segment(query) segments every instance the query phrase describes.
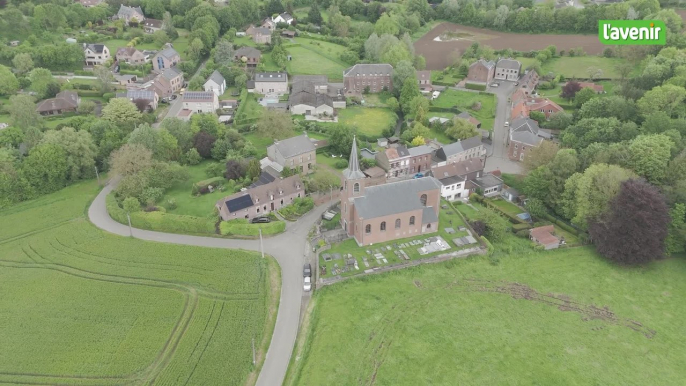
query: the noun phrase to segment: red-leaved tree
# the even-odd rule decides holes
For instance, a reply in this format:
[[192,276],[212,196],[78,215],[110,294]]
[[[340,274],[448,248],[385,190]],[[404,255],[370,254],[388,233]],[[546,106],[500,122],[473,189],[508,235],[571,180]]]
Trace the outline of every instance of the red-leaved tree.
[[613,261],[624,264],[641,264],[663,257],[665,250],[665,240],[668,234],[668,228],[670,221],[669,210],[664,197],[657,188],[642,180],[630,179],[622,182],[620,191],[610,203],[609,210],[596,221],[589,224],[589,233],[599,253]]
[[200,155],[202,157],[207,159],[211,157],[212,148],[216,140],[216,138],[212,135],[203,131],[199,131],[194,137],[194,146]]
[[561,97],[569,101],[571,101],[575,97],[577,92],[581,89],[581,85],[577,82],[573,80],[572,80],[568,82],[562,87],[562,88],[560,96]]

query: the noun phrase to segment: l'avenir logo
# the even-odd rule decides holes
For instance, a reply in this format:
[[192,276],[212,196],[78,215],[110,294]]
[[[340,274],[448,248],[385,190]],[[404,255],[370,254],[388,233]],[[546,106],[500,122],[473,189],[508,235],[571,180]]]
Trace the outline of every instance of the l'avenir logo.
[[667,30],[664,22],[659,20],[599,20],[599,31],[598,33],[600,42],[607,45],[666,45],[666,36]]

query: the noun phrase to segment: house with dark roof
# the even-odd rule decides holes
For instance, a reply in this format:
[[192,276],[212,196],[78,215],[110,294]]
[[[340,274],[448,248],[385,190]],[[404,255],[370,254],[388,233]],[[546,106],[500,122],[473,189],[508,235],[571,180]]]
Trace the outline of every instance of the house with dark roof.
[[271,17],[268,17],[264,19],[261,25],[262,28],[265,28],[271,30],[269,31],[274,31],[276,28],[276,22],[273,21]]
[[80,102],[80,98],[75,91],[66,90],[59,93],[53,98],[46,99],[37,104],[35,111],[44,116],[53,115],[59,115],[68,112],[75,112]]
[[393,91],[392,79],[393,67],[389,64],[357,64],[343,71],[344,87],[345,94],[361,94],[368,88],[369,92],[376,93],[386,90]]
[[490,84],[494,76],[495,70],[495,62],[482,59],[480,59],[470,65],[469,68],[467,78],[467,83],[471,83]]
[[272,19],[275,23],[285,23],[289,25],[291,25],[294,20],[294,19],[289,13],[285,12],[278,15]]
[[535,70],[531,69],[526,72],[522,77],[519,82],[519,89],[521,89],[525,95],[529,96],[533,94],[536,87],[538,86],[539,76]]
[[296,170],[300,173],[310,173],[316,163],[316,147],[315,142],[305,134],[283,140],[276,141],[267,148],[267,155],[269,160],[276,163],[281,166]]
[[496,176],[491,173],[488,173],[473,179],[469,181],[470,186],[468,186],[468,189],[480,190],[484,197],[494,197],[500,194],[502,190],[504,184],[503,180]]
[[162,29],[163,27],[163,22],[162,20],[154,19],[146,19],[143,23],[143,27],[145,32],[149,34],[151,34]]
[[548,131],[541,129],[536,121],[526,117],[521,117],[514,120],[510,124],[508,143],[508,155],[511,160],[522,161],[527,151],[534,147],[537,147],[545,139],[550,139],[552,136]]
[[432,177],[416,178],[372,186],[368,186],[369,179],[360,169],[358,160],[356,140],[353,141],[348,167],[343,171],[344,181],[341,193],[341,225],[344,231],[361,246],[428,234],[438,231],[438,226],[440,199],[440,182]]
[[168,47],[160,51],[153,57],[152,62],[153,66],[153,70],[158,71],[163,71],[166,69],[176,66],[181,60],[180,54],[172,47],[168,45]]
[[179,91],[183,88],[184,80],[184,75],[182,71],[176,67],[170,67],[172,68],[167,68],[163,70],[160,76],[166,80],[169,84],[171,88],[172,93],[175,93]]
[[341,89],[332,84],[328,84],[328,76],[320,75],[304,76],[300,75],[294,77],[289,98],[289,108],[292,114],[296,115],[315,116],[327,116],[332,117],[335,113],[335,108],[346,108],[346,101]]
[[441,184],[441,196],[449,201],[453,201],[468,198],[471,192],[469,187],[468,182],[481,176],[485,165],[486,157],[480,158],[473,158],[462,161],[441,166],[434,165],[428,174],[438,179]]
[[140,6],[138,7],[131,7],[121,4],[119,10],[116,15],[116,18],[120,20],[124,20],[127,25],[133,20],[137,21],[139,23],[144,22],[145,18],[144,14]]
[[388,178],[406,178],[411,177],[419,173],[425,173],[430,170],[432,159],[432,155],[433,149],[427,145],[423,145],[411,148],[400,145],[390,147],[378,152],[376,156],[377,165],[385,170]]
[[262,27],[255,27],[251,25],[246,31],[247,35],[251,36],[254,42],[260,44],[271,44],[271,36],[272,30]]
[[90,66],[103,65],[110,57],[110,52],[108,48],[103,44],[84,44],[83,49],[84,49],[85,61],[86,66]]
[[447,164],[459,162],[473,158],[480,158],[486,156],[486,150],[481,140],[481,135],[453,142],[452,144],[444,145],[435,152],[434,159],[438,166],[442,166]]
[[288,94],[288,75],[284,72],[265,72],[261,73],[256,73],[253,78],[254,82],[254,92],[266,95],[281,95]]
[[250,69],[255,67],[259,64],[261,57],[261,52],[253,47],[246,46],[238,49],[234,52],[234,60],[238,62],[242,62],[246,64]]
[[494,78],[498,80],[503,80],[516,81],[519,79],[519,75],[521,68],[521,64],[519,61],[512,59],[499,59],[496,64]]
[[156,110],[158,106],[159,97],[156,92],[152,90],[136,89],[129,89],[124,92],[118,93],[116,95],[117,98],[126,98],[135,103],[135,101],[139,100],[143,100],[147,101],[147,110],[152,111]]
[[208,78],[203,87],[205,91],[209,91],[214,92],[217,96],[221,96],[226,90],[226,82],[223,76],[216,70],[208,77]]
[[269,182],[255,186],[221,199],[216,203],[216,207],[222,220],[227,221],[235,219],[250,219],[256,217],[263,216],[280,209],[292,203],[295,198],[305,197],[304,185],[298,175],[294,175],[286,178],[275,178]]

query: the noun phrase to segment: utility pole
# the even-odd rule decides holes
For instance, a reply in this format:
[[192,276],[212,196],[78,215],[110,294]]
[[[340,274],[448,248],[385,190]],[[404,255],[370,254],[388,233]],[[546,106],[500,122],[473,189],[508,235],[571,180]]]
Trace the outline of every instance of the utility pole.
[[98,185],[100,185],[100,180],[98,171],[97,166],[94,166],[97,180],[98,181]]
[[252,341],[252,351],[253,359],[252,357],[253,366],[255,366],[256,362],[255,344],[255,340],[253,336]]
[[127,217],[130,233],[130,237],[133,237],[132,231],[132,227],[129,213],[127,211]]
[[261,228],[259,228],[260,244],[261,255],[264,260],[264,255],[263,242]]

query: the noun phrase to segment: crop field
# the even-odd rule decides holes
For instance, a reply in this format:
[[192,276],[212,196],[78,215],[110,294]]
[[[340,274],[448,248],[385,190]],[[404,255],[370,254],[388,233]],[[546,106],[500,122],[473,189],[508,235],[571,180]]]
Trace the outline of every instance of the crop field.
[[543,251],[519,249],[501,256],[499,265],[492,265],[486,257],[471,257],[351,280],[318,289],[313,298],[312,313],[305,318],[308,327],[285,385],[367,384],[390,385],[678,385],[686,376],[683,325],[686,309],[682,300],[686,294],[686,258],[682,255],[657,262],[642,268],[619,267],[604,260],[590,247]]
[[252,364],[252,341],[254,337],[259,359],[263,358],[275,318],[269,311],[278,299],[278,269],[273,259],[263,259],[256,253],[241,251],[163,244],[110,235],[92,226],[85,218],[85,209],[98,190],[95,183],[86,181],[53,194],[0,211],[0,292],[0,342],[0,383],[30,384],[109,385],[132,384],[188,385],[219,384],[242,385],[255,377],[256,369]]

